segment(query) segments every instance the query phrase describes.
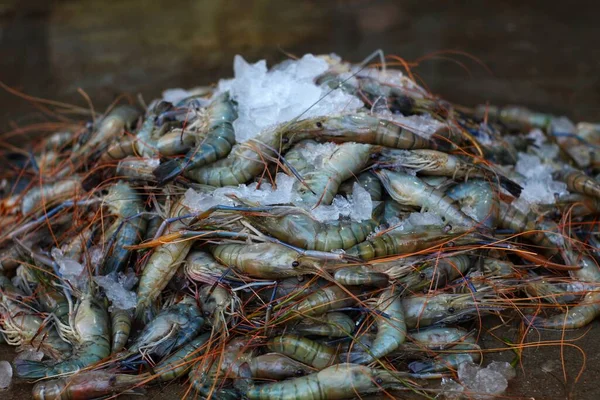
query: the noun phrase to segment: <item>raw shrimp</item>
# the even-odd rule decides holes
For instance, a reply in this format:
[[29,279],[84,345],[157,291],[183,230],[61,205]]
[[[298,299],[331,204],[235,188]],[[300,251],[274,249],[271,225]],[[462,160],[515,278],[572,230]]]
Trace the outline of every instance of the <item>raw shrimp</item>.
[[321,222],[314,219],[305,211],[296,207],[274,207],[266,213],[247,213],[246,218],[256,227],[278,239],[297,247],[309,250],[328,251],[336,249],[347,249],[365,240],[379,224],[376,218],[360,222],[352,221],[340,221],[335,223]]
[[224,244],[215,246],[211,248],[212,254],[219,262],[232,267],[244,274],[253,277],[259,278],[274,279],[300,275],[317,271],[320,267],[320,263],[315,259],[307,257],[298,252],[280,244],[272,243],[259,243],[255,244]]
[[346,250],[346,255],[356,257],[366,260],[393,255],[409,254],[414,253],[431,248],[439,250],[441,245],[447,244],[449,246],[454,244],[467,243],[474,240],[468,236],[461,235],[466,231],[457,228],[453,228],[453,232],[449,232],[443,228],[421,228],[406,232],[396,229],[368,239]]
[[187,256],[185,261],[184,272],[188,279],[198,282],[205,283],[212,285],[218,282],[221,278],[228,270],[228,268],[216,261],[210,253],[200,250],[192,250]]
[[462,211],[479,223],[491,229],[495,228],[497,223],[499,211],[499,204],[497,196],[488,182],[481,180],[470,180],[470,181],[458,184],[446,192],[447,196],[454,200],[459,201]]
[[106,202],[113,214],[117,217],[112,226],[108,230],[111,234],[111,239],[109,243],[115,243],[112,248],[103,265],[103,271],[105,275],[112,274],[122,270],[128,261],[130,251],[124,247],[137,244],[143,237],[147,224],[147,220],[143,214],[144,208],[143,202],[139,195],[131,186],[124,182],[120,181],[110,187],[109,192],[106,198]]
[[153,172],[160,186],[174,179],[182,173],[186,171],[201,167],[227,156],[230,152],[235,143],[235,135],[233,125],[234,120],[238,117],[227,92],[216,98],[208,108],[209,119],[208,126],[208,131],[204,140],[199,142],[195,148],[190,150],[182,160],[174,159],[162,164]]
[[329,312],[320,317],[306,318],[290,330],[301,335],[315,335],[331,337],[348,337],[354,330],[354,321],[346,314],[339,312]]
[[507,178],[495,172],[489,167],[477,166],[466,161],[457,156],[436,150],[423,149],[419,150],[401,150],[384,148],[378,162],[388,167],[399,167],[408,168],[416,171],[420,175],[443,176],[450,177],[454,179],[483,178],[492,181],[496,180],[512,194],[517,198],[522,190],[521,186]]
[[434,212],[450,223],[455,223],[462,226],[470,227],[474,227],[479,224],[468,216],[464,214],[446,194],[435,188],[428,185],[417,177],[405,173],[393,172],[386,170],[379,170],[374,173],[376,173],[389,195],[397,202],[403,205],[418,206],[426,210]]
[[111,353],[114,354],[118,353],[123,350],[129,338],[131,331],[132,316],[129,310],[124,310],[116,309],[110,312],[111,322]]
[[370,368],[355,364],[342,363],[334,365],[316,373],[279,382],[250,387],[246,394],[250,400],[338,400],[351,398],[365,394],[379,392],[391,387],[405,387],[406,383],[402,378],[408,378],[409,374]]
[[433,259],[422,264],[413,271],[406,275],[397,279],[396,283],[401,285],[413,292],[424,290],[435,290],[444,287],[450,282],[464,276],[468,271],[472,264],[471,259],[466,255],[458,255],[445,258]]
[[96,363],[109,356],[111,351],[109,317],[104,307],[93,299],[91,295],[87,295],[78,303],[70,320],[70,326],[65,326],[58,321],[59,333],[70,341],[73,345],[73,354],[65,360],[57,363],[51,363],[23,360],[16,360],[15,365],[16,374],[20,377],[30,379],[49,377],[56,375],[73,373]]
[[450,324],[459,322],[470,319],[478,315],[484,314],[492,310],[499,310],[506,307],[501,304],[485,303],[485,292],[477,292],[479,293],[456,294],[438,293],[426,296],[411,296],[402,299],[406,324],[409,329],[411,329],[430,326],[434,324]]
[[204,319],[201,314],[200,310],[193,299],[187,298],[179,303],[162,310],[154,319],[147,324],[128,349],[128,353],[142,352],[164,356],[172,350],[185,344],[197,335],[204,324]]
[[268,350],[283,354],[303,363],[311,366],[319,370],[336,363],[337,353],[336,349],[297,335],[288,334],[276,337],[267,344]]
[[[78,193],[83,192],[82,183],[82,178],[78,176],[74,176],[51,183],[45,183],[40,186],[35,186],[26,192],[22,199],[18,196],[12,196],[18,198],[21,205],[21,212],[25,215],[38,211],[43,207],[54,205],[63,200],[77,198]],[[10,199],[4,200],[10,202],[14,201],[9,198]]]
[[361,349],[349,357],[351,362],[362,364],[371,362],[377,359],[384,357],[395,350],[405,341],[407,328],[404,317],[404,310],[400,296],[400,290],[395,289],[392,285],[392,287],[383,291],[378,299],[377,304],[374,308],[377,312],[376,316],[377,334],[372,346],[367,350]]
[[285,355],[278,353],[268,353],[252,358],[249,363],[253,378],[264,379],[271,379],[280,380],[292,377],[302,376],[311,373],[314,369]]
[[553,173],[553,179],[566,183],[569,191],[587,195],[600,200],[600,184],[599,182],[580,171],[564,169]]
[[399,149],[436,149],[439,145],[390,121],[373,116],[366,113],[356,113],[332,116],[318,117],[299,121],[294,132],[303,137],[309,137],[319,140],[325,140],[337,142],[353,142],[384,146]]
[[385,287],[388,285],[390,278],[388,274],[375,271],[367,266],[363,265],[359,265],[357,266],[353,266],[337,269],[334,274],[334,280],[339,283],[345,286],[357,286],[361,285],[380,287]]
[[139,376],[133,375],[119,374],[106,371],[89,371],[91,372],[79,373],[67,378],[63,378],[39,382],[33,387],[33,398],[36,400],[82,400],[94,398],[100,398],[112,395],[118,395],[129,392],[136,387],[141,381]]
[[[176,242],[163,244],[154,251],[142,273],[137,291],[138,300],[136,310],[136,318],[140,319],[153,302],[161,293],[186,257],[193,243],[190,239]],[[172,207],[170,218],[178,217],[186,212],[180,198]],[[170,232],[174,232],[187,226],[181,220],[177,220],[169,225]]]
[[338,191],[340,184],[361,171],[367,164],[370,160],[373,153],[378,151],[378,148],[370,145],[355,143],[345,143],[338,146],[331,156],[327,158],[321,167],[302,174],[303,182],[296,182],[296,190],[303,203],[310,207],[320,204],[330,205]]
[[16,289],[7,278],[0,276],[0,336],[3,336],[8,344],[14,346],[20,346],[21,351],[30,348],[34,348],[53,359],[61,359],[67,356],[71,351],[71,345],[61,339],[54,327],[44,318],[33,310],[21,304],[23,301],[17,300],[26,297]]

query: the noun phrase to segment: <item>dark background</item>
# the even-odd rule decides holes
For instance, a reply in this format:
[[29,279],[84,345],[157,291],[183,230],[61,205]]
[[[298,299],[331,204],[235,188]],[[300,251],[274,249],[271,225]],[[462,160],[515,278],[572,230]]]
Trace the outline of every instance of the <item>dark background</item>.
[[[31,95],[87,105],[76,89],[83,88],[100,110],[121,93],[142,93],[148,101],[166,88],[205,85],[232,74],[232,58],[240,53],[250,60],[265,58],[271,63],[285,58],[285,52],[294,54],[335,52],[350,61],[359,61],[378,48],[412,61],[426,57],[415,70],[431,91],[448,99],[468,105],[484,102],[522,104],[544,111],[566,114],[576,120],[594,120],[600,105],[600,58],[598,13],[600,9],[596,2],[490,1],[378,1],[356,0],[336,1],[250,0],[153,0],[108,0],[36,1],[0,0],[0,81]],[[8,121],[22,125],[36,118],[27,102],[0,91],[0,128],[6,128]],[[442,51],[465,52],[485,64],[487,69],[466,56],[449,53],[434,55]]]
[[[99,0],[41,1],[0,0],[0,81],[29,95],[71,102],[86,107],[87,103],[76,89],[82,88],[100,111],[121,93],[142,93],[147,102],[166,88],[205,85],[232,75],[232,62],[234,54],[241,54],[252,62],[265,57],[271,64],[293,54],[336,52],[347,60],[359,62],[377,48],[411,61],[421,60],[415,71],[431,91],[453,101],[468,105],[487,102],[502,104],[521,104],[542,111],[568,115],[575,120],[597,121],[600,107],[600,25],[598,21],[600,6],[597,2],[489,1],[379,1],[207,0],[103,1]],[[527,348],[516,380],[510,382],[508,395],[513,398],[560,399],[598,399],[600,395],[597,379],[600,367],[599,325],[595,321],[585,336],[575,344],[583,350],[556,345]],[[0,90],[0,132],[45,120],[43,116],[26,101]],[[485,349],[505,346],[498,338],[520,341],[517,319],[501,329],[493,329],[496,322],[488,322],[480,342]],[[0,394],[1,399],[29,399],[30,386],[18,383],[12,391]],[[153,398],[176,399],[181,395],[180,385],[172,385],[150,393]],[[559,340],[562,334],[532,332],[524,341]],[[487,354],[485,360],[498,359],[511,361],[513,353]],[[574,382],[583,361],[582,353],[587,356],[587,368],[579,380]],[[0,346],[0,359],[12,359],[12,351]],[[581,336],[584,332],[566,333],[565,339]],[[16,137],[12,141],[24,143],[24,138]],[[459,52],[480,60],[484,66]]]

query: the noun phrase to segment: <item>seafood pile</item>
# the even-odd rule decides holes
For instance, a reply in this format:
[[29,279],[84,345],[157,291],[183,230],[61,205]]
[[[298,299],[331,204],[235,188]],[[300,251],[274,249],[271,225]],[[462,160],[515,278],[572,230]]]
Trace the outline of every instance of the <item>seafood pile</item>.
[[[21,152],[12,151],[3,172],[0,229],[0,331],[4,340],[18,350],[13,365],[15,376],[35,381],[34,399],[94,398],[131,392],[179,379],[190,396],[219,399],[346,399],[381,393],[429,397],[492,396],[505,390],[513,368],[498,362],[484,370],[478,332],[482,317],[489,315],[525,329],[572,329],[585,326],[600,313],[598,233],[594,225],[600,211],[599,163],[600,125],[571,123],[568,119],[516,107],[456,106],[429,93],[399,70],[350,64],[333,55],[305,56],[267,69],[265,61],[250,65],[238,56],[234,65],[235,77],[212,87],[170,90],[149,104],[117,104],[102,115],[46,136]],[[490,391],[466,375],[479,376],[485,371],[497,387]]]

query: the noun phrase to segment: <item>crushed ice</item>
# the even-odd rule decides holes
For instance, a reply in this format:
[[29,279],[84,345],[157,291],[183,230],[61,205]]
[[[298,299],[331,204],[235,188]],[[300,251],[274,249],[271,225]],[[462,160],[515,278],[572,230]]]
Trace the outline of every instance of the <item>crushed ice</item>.
[[473,363],[467,362],[460,364],[458,368],[458,376],[460,384],[450,379],[443,379],[442,386],[444,397],[448,399],[454,399],[461,398],[462,393],[468,394],[468,398],[477,399],[491,399],[504,393],[508,386],[508,381],[516,376],[515,371],[509,363],[493,361],[485,369]]
[[329,69],[329,65],[324,59],[308,54],[297,60],[289,60],[276,66],[269,71],[265,59],[249,65],[239,54],[234,57],[234,79],[219,81],[218,93],[229,90],[231,97],[238,103],[238,117],[234,123],[237,142],[243,142],[254,137],[263,130],[271,126],[291,120],[301,115],[305,118],[334,114],[346,111],[350,112],[364,107],[361,100],[338,89],[331,91],[314,83],[314,79]]
[[135,274],[127,274],[119,273],[118,278],[112,275],[102,276],[95,276],[94,280],[97,285],[103,288],[107,298],[111,301],[111,308],[121,310],[129,310],[135,308],[137,301],[137,294],[130,289],[135,285],[137,278],[135,278]]
[[[566,184],[553,180],[552,175],[554,168],[551,164],[543,162],[540,156],[526,153],[519,153],[515,171],[522,176],[516,179],[523,187],[520,197],[512,204],[522,212],[527,213],[532,205],[541,204],[555,204],[555,194],[559,195],[568,193]],[[546,160],[550,159],[558,150],[552,146],[542,145],[540,149],[541,153]]]
[[342,217],[348,217],[352,220],[358,222],[372,218],[373,203],[370,195],[365,189],[355,182],[353,186],[353,194],[347,198],[343,196],[337,195],[334,199],[331,205],[320,205],[310,211],[312,216],[317,220],[322,222],[331,221],[335,221]]
[[59,268],[58,272],[62,278],[70,283],[74,287],[82,290],[87,282],[87,273],[84,266],[75,260],[64,256],[62,251],[56,247],[51,250],[51,255],[55,262],[58,264]]
[[193,211],[205,211],[217,205],[225,205],[232,206],[238,204],[232,197],[235,197],[261,205],[288,204],[292,202],[294,193],[293,188],[295,178],[279,172],[276,177],[276,188],[267,183],[262,183],[259,189],[257,182],[249,185],[242,184],[235,187],[226,187],[218,188],[209,194],[196,192],[192,189],[188,189],[184,196],[183,204]]

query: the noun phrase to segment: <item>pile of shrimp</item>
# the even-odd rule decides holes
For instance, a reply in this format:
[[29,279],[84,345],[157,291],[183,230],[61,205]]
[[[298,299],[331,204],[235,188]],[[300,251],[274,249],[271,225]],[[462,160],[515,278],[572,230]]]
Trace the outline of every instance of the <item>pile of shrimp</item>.
[[[298,117],[269,128],[246,142],[236,143],[237,104],[233,95],[208,86],[173,104],[164,100],[115,106],[85,124],[74,124],[20,149],[10,147],[2,174],[0,217],[0,330],[3,340],[20,352],[13,364],[17,377],[38,381],[33,388],[34,399],[87,399],[142,391],[146,387],[176,380],[187,386],[186,396],[219,399],[346,399],[369,395],[434,397],[441,378],[456,378],[461,363],[484,363],[478,332],[484,317],[529,329],[563,330],[584,327],[600,314],[597,218],[600,214],[599,125],[580,123],[570,132],[559,131],[561,118],[516,107],[459,107],[432,95],[399,70],[354,65],[322,55],[331,67],[313,83],[361,98],[364,108],[339,114],[308,118]],[[521,155],[540,155],[539,148],[554,149],[543,161],[555,180],[567,187],[546,205],[519,199],[529,181],[514,168]],[[252,184],[276,186],[278,173],[294,180],[290,202],[272,205],[231,195],[222,203],[202,205],[218,190]],[[316,218],[314,211],[344,198],[355,199],[365,192],[371,197],[371,217],[340,216],[337,220]],[[312,148],[330,149],[318,163],[309,157]],[[408,123],[416,115],[422,125]]]

